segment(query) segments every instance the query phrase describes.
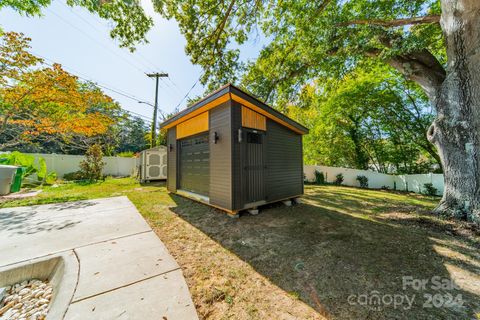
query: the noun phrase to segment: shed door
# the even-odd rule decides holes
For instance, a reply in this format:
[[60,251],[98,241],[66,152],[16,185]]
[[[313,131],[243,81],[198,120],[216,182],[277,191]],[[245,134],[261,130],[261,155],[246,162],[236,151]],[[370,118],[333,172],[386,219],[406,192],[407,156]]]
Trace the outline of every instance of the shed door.
[[183,139],[179,141],[179,183],[180,189],[196,193],[202,195],[207,196],[209,195],[210,167],[209,137],[208,132],[203,134]]
[[153,151],[145,151],[145,164],[146,168],[145,172],[145,176],[143,179],[149,180],[160,179],[167,179],[167,154],[161,151],[155,150]]
[[243,192],[244,204],[253,203],[266,200],[265,191],[265,133],[262,131],[252,130],[244,128],[245,133],[242,153],[243,167]]

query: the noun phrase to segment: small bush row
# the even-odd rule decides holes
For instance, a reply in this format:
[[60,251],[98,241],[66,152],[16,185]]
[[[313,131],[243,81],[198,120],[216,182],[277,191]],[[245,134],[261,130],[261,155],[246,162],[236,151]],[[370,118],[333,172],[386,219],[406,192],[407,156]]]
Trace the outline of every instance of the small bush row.
[[[327,182],[324,173],[320,171],[317,170],[316,169],[314,173],[315,177],[313,184],[319,185],[326,184],[327,184]],[[365,188],[369,187],[368,186],[368,179],[366,176],[360,175],[356,178],[359,182],[360,187]],[[341,172],[335,176],[335,181],[334,179],[333,184],[338,185],[342,185],[344,181],[344,176]],[[308,184],[312,182],[310,182],[305,179],[305,183]],[[304,174],[304,178],[306,177]]]
[[[430,196],[437,196],[438,192],[438,189],[434,187],[432,183],[426,183],[423,185],[423,189],[422,194]],[[327,184],[325,176],[323,172],[315,170],[314,175],[315,173],[315,179],[313,184],[320,185]],[[356,178],[361,188],[368,188],[368,177],[359,174]],[[337,174],[333,184],[337,185],[341,185],[344,181],[344,177],[342,173]],[[311,184],[311,182],[306,179],[306,175],[304,175],[305,184]],[[382,186],[381,189],[384,190],[388,190],[391,189],[387,186]],[[396,187],[393,188],[396,190]]]

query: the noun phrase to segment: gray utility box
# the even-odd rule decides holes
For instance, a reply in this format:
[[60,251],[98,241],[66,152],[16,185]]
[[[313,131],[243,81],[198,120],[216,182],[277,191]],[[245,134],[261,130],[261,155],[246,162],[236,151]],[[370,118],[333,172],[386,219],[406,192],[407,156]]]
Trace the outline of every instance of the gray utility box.
[[5,165],[0,165],[0,195],[6,195],[10,193],[11,185],[18,167],[17,166]]
[[145,182],[155,180],[163,180],[167,179],[167,146],[159,146],[153,148],[142,151],[140,155],[140,166],[139,164],[140,180],[141,182]]

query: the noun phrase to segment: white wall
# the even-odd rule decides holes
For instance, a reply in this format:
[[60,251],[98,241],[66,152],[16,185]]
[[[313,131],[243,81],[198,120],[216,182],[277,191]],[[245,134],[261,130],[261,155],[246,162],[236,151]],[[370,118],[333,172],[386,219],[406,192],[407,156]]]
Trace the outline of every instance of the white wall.
[[337,174],[342,173],[344,177],[343,185],[359,187],[359,182],[355,179],[359,175],[365,175],[368,179],[369,188],[379,189],[386,185],[389,189],[403,190],[407,190],[418,193],[424,192],[423,187],[425,183],[432,183],[435,188],[437,188],[439,195],[443,194],[444,187],[443,174],[431,174],[397,175],[391,175],[365,170],[350,169],[346,168],[309,165],[304,165],[304,172],[308,181],[315,181],[315,172],[316,170],[324,173],[327,182],[334,182]]
[[[34,156],[36,160],[40,157],[44,158],[46,162],[48,172],[55,171],[58,177],[63,177],[64,174],[74,172],[79,170],[79,163],[86,158],[81,155],[48,154],[28,154]],[[103,172],[105,175],[118,176],[129,176],[133,174],[137,165],[137,158],[111,157],[104,156],[102,161],[106,163]]]

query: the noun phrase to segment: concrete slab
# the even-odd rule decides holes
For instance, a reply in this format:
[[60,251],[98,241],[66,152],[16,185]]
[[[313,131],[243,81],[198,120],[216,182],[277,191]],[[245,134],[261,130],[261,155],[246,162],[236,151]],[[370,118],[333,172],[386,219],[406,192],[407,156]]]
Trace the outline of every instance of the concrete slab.
[[[79,300],[121,287],[132,283],[164,273],[178,269],[179,267],[175,260],[170,256],[166,248],[153,231],[139,234],[84,247],[75,250],[80,261],[81,265],[79,280],[73,301]],[[120,272],[112,272],[112,267],[122,271]]]
[[[66,319],[165,319],[198,319],[189,291],[179,267],[162,243],[127,197],[112,198],[48,205],[0,209],[0,272],[10,279],[9,272],[20,265],[28,265],[42,259],[50,259],[58,255],[67,256],[79,263],[63,263],[61,268],[70,269],[61,272],[68,275],[69,283],[73,283],[75,292],[66,290],[66,282],[59,283],[57,295],[64,298],[69,304]],[[62,319],[60,308],[53,308],[47,319]],[[23,269],[28,273],[30,268]]]
[[198,319],[192,302],[190,296],[184,294],[188,290],[181,271],[177,270],[158,276],[112,291],[107,294],[101,294],[91,298],[73,303],[67,312],[65,319],[69,320],[100,319],[127,319],[131,320],[162,319],[179,319],[183,320],[194,319]]
[[0,240],[2,252],[2,258],[0,262],[0,266],[9,264],[87,245],[151,230],[135,207],[130,203],[126,197],[116,197],[107,199],[51,205],[5,209],[0,209]]
[[46,219],[53,220],[59,219],[72,218],[79,215],[82,216],[94,213],[116,210],[127,208],[136,210],[135,206],[132,204],[126,196],[116,197],[78,201],[32,206],[0,209],[0,219],[11,219],[20,222],[28,222]]

